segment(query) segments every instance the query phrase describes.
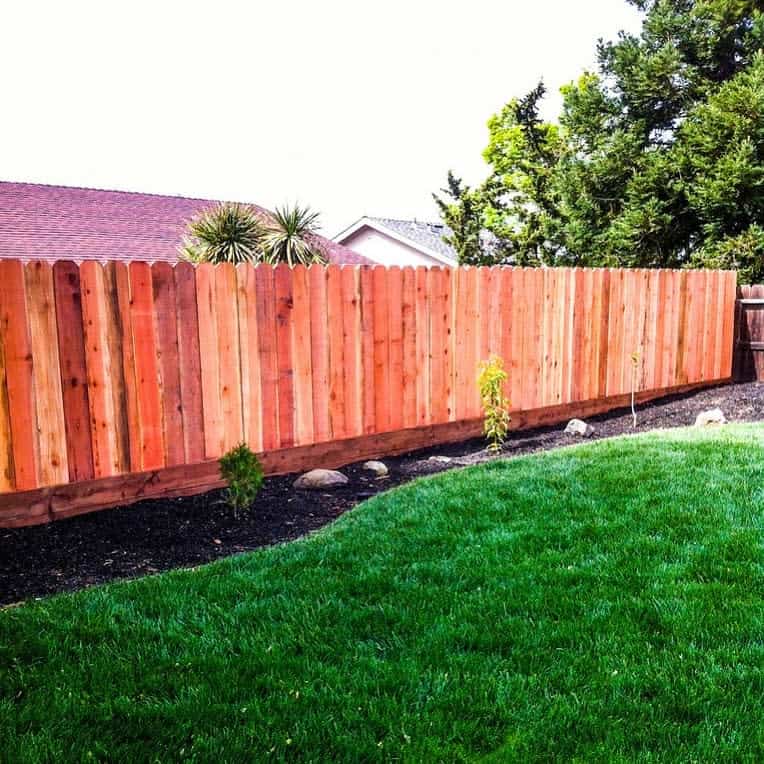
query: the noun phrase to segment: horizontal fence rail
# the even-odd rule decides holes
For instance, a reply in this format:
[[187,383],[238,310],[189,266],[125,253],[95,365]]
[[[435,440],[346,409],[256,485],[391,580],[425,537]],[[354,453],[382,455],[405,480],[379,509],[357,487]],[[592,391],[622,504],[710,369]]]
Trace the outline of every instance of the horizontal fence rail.
[[152,495],[191,492],[219,485],[215,460],[243,440],[262,455],[268,472],[341,463],[477,434],[481,410],[476,378],[477,364],[494,352],[505,360],[514,426],[559,420],[571,413],[599,411],[626,403],[636,366],[636,387],[642,400],[669,391],[726,380],[731,374],[736,286],[734,272],[600,269],[320,267],[98,262],[28,262],[0,260],[0,494],[0,525],[26,524]]

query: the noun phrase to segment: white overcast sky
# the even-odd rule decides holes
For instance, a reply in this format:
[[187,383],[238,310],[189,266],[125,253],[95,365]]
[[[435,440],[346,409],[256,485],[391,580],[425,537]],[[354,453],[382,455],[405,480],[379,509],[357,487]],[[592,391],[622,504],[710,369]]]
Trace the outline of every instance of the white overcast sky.
[[594,65],[596,39],[639,28],[639,15],[624,0],[389,0],[375,4],[340,0],[249,2],[210,0],[206,2],[25,2],[4,2],[0,11],[0,180],[28,181],[256,202],[267,207],[296,199],[321,211],[325,234],[333,235],[362,215],[438,219],[429,194],[441,186],[450,167],[474,183],[486,172],[480,155],[487,141],[486,119],[512,97],[525,93],[542,77],[551,91],[545,113],[551,118],[559,111],[558,87]]

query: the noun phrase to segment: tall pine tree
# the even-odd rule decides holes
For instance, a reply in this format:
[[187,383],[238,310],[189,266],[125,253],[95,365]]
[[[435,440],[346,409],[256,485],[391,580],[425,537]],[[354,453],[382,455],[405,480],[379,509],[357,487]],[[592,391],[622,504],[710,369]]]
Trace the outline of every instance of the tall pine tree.
[[537,114],[542,87],[510,103],[489,121],[489,144],[484,155],[492,170],[486,183],[471,191],[470,205],[479,212],[479,226],[495,235],[501,244],[485,255],[523,263],[676,267],[686,265],[740,268],[743,281],[764,279],[764,16],[754,0],[629,0],[645,13],[640,35],[621,34],[616,41],[598,45],[598,73],[587,73],[563,89],[563,108],[558,125],[541,122]]

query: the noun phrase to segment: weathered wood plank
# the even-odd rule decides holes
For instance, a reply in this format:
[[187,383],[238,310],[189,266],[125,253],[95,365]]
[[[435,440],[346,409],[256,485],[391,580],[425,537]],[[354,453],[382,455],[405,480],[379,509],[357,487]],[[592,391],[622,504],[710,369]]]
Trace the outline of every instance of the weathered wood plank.
[[[191,464],[202,461],[205,453],[204,420],[202,393],[200,342],[196,288],[196,280],[194,268],[190,263],[178,263],[174,270],[176,297],[176,315],[179,357],[181,409],[182,419],[184,461]],[[257,448],[260,449],[261,443],[257,440]]]
[[180,357],[178,337],[176,285],[173,267],[168,263],[155,263],[151,266],[155,321],[157,358],[162,405],[162,413],[165,450],[164,458],[166,466],[172,466],[184,463],[185,458],[180,371]]
[[164,467],[164,436],[162,422],[161,400],[154,325],[153,291],[150,266],[146,263],[132,262],[129,267],[131,292],[131,319],[137,388],[138,411],[140,424],[140,449],[142,470]]
[[53,265],[53,275],[56,309],[57,337],[62,393],[63,414],[65,425],[69,480],[73,482],[94,478],[92,448],[89,423],[89,408],[82,313],[79,269],[76,263],[69,261],[59,261]]
[[34,373],[23,265],[19,260],[0,260],[0,341],[3,346],[16,490],[30,489],[39,486],[38,477],[39,452],[36,434],[38,426],[34,384]]
[[68,481],[66,433],[63,411],[63,398],[61,385],[53,277],[51,265],[40,261],[34,261],[27,264],[25,269],[27,302],[29,316],[30,344],[33,359],[34,387],[37,410],[39,467],[39,485],[51,485]]

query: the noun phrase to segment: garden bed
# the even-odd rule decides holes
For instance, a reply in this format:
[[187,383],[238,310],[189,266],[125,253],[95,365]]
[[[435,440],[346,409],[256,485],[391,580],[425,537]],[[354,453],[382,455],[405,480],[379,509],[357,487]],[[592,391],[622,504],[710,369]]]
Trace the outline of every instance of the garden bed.
[[[291,488],[295,475],[268,478],[251,511],[236,519],[222,500],[221,490],[181,499],[152,500],[41,526],[0,530],[0,604],[12,603],[32,597],[76,589],[116,579],[134,577],[179,567],[196,566],[219,558],[294,539],[326,525],[363,500],[420,476],[492,459],[479,439],[385,459],[390,475],[380,480],[364,472],[358,463],[341,469],[351,479],[346,486],[322,492],[300,492]],[[764,420],[764,384],[748,383],[711,389],[692,394],[661,399],[640,407],[637,431],[692,424],[698,411],[718,405],[732,422]],[[575,437],[563,434],[561,425],[513,433],[500,456],[512,456],[576,443]],[[596,427],[595,439],[633,432],[630,412],[621,410],[588,419]],[[450,461],[430,460],[432,456],[448,457]]]

